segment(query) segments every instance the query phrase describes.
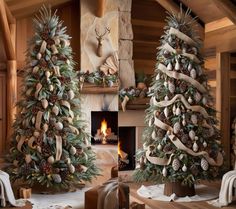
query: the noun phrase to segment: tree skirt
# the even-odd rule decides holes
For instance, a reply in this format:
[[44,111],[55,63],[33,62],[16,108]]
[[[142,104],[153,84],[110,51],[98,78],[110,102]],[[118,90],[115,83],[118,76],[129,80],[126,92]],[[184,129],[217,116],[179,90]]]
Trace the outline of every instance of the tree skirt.
[[204,201],[217,198],[219,194],[219,192],[217,188],[209,187],[205,185],[196,185],[195,187],[196,195],[194,196],[188,197],[178,197],[174,194],[173,194],[170,196],[166,196],[163,194],[164,190],[164,184],[160,184],[158,185],[146,186],[142,185],[137,191],[137,194],[142,197],[155,200],[164,201],[168,201],[185,202],[200,201]]
[[57,194],[32,194],[32,196],[29,200],[33,205],[33,209],[71,209],[69,208],[78,209],[84,209],[84,193],[89,189],[88,187],[76,191],[74,192],[63,193]]

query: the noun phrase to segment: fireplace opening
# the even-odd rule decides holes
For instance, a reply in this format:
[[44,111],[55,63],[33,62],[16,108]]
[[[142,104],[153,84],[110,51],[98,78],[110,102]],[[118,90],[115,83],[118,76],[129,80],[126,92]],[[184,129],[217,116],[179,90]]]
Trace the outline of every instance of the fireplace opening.
[[93,145],[98,144],[117,144],[118,142],[118,112],[116,111],[92,111],[91,114],[91,131],[92,137],[91,141]]
[[119,127],[119,134],[118,153],[118,163],[119,171],[134,170],[135,168],[135,146],[136,148],[135,142],[136,136],[135,131],[135,127]]

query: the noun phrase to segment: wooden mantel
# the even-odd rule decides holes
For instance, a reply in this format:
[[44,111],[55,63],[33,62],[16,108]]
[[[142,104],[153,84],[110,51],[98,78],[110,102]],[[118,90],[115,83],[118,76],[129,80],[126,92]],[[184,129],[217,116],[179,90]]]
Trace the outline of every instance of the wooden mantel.
[[16,33],[16,22],[15,18],[14,18],[4,0],[0,0],[0,27],[2,32],[4,47],[6,52],[7,62],[7,116],[7,140],[9,140],[12,133],[12,128],[16,113],[16,106],[15,106],[17,99],[17,70],[16,55],[15,51]]

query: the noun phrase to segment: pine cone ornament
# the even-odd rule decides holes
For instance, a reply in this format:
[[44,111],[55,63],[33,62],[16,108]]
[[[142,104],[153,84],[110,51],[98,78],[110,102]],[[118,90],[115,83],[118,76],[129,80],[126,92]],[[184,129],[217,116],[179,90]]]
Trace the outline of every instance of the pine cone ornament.
[[201,168],[205,171],[207,171],[209,167],[209,165],[205,158],[202,158],[201,161]]
[[51,147],[47,144],[43,143],[41,149],[42,153],[46,156],[50,156],[51,154]]
[[180,83],[182,84],[179,85],[180,92],[183,93],[186,91],[187,87],[186,81],[185,83],[184,81]]
[[69,171],[66,169],[62,169],[64,170],[60,171],[60,175],[63,182],[65,179],[66,179],[69,174]]
[[181,138],[181,141],[185,144],[188,142],[189,138],[188,134],[183,134]]
[[159,128],[157,131],[157,137],[159,138],[164,137],[165,133],[165,130]]
[[195,125],[197,125],[198,121],[197,115],[193,114],[191,116],[191,122]]
[[41,32],[41,37],[42,39],[47,41],[49,37],[49,35],[46,31],[46,29],[42,34]]
[[46,39],[47,41],[47,45],[51,46],[51,45],[55,44],[55,41],[51,38]]
[[179,121],[178,123],[177,121],[174,125],[173,130],[175,134],[178,134],[181,128]]
[[169,143],[165,145],[163,149],[163,152],[167,153],[172,152],[173,149],[171,144]]
[[20,171],[20,173],[24,173],[24,175],[29,175],[31,172],[31,168],[30,164],[26,164],[28,163],[24,164],[25,165],[21,166]]
[[193,68],[190,72],[190,76],[194,79],[196,79],[197,75],[195,68],[194,70]]
[[158,118],[162,121],[165,119],[165,115],[164,112],[162,112],[160,113]]
[[47,163],[46,161],[42,161],[40,164],[40,166],[39,166],[42,173],[51,174],[52,172],[52,168],[51,164]]
[[[83,172],[83,167],[79,164],[75,166],[75,168],[79,173]],[[120,167],[121,161],[122,160],[118,160],[118,164],[119,168],[121,168],[123,167]]]
[[40,66],[45,68],[46,67],[48,66],[47,60],[46,62],[44,58],[41,58],[39,62]]
[[197,103],[200,102],[200,101],[202,97],[202,95],[197,91],[194,96],[194,98]]
[[180,161],[176,158],[175,158],[172,163],[172,167],[174,171],[175,171],[179,170],[180,166]]
[[49,102],[56,103],[54,102],[58,101],[58,96],[55,95],[51,95],[49,99],[51,101]]

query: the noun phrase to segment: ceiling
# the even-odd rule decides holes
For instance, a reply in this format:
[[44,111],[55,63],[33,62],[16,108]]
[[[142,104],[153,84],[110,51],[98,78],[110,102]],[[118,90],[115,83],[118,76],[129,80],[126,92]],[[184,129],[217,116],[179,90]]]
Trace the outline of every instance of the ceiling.
[[17,18],[21,18],[27,16],[28,16],[34,13],[44,4],[48,4],[52,6],[52,7],[62,5],[71,1],[73,0],[5,0],[9,8],[13,15]]
[[[231,20],[236,23],[236,0],[179,0],[142,0],[148,2],[153,1],[160,2],[164,2],[164,4],[171,4],[178,8],[180,3],[182,3],[186,9],[188,6],[192,11],[192,16],[199,16],[199,22],[204,28],[204,25],[221,19],[227,17]],[[13,15],[17,18],[21,18],[32,14],[38,11],[39,7],[45,4],[49,4],[53,7],[62,5],[67,3],[71,1],[80,1],[78,0],[5,0],[9,8]],[[133,0],[133,5],[138,0]],[[223,3],[227,7],[222,6]],[[96,2],[97,0],[93,0]]]
[[195,15],[199,17],[199,19],[203,21],[205,24],[225,17],[225,14],[217,7],[213,1],[209,0],[199,0],[195,1],[191,0],[180,0],[185,6],[190,8]]

